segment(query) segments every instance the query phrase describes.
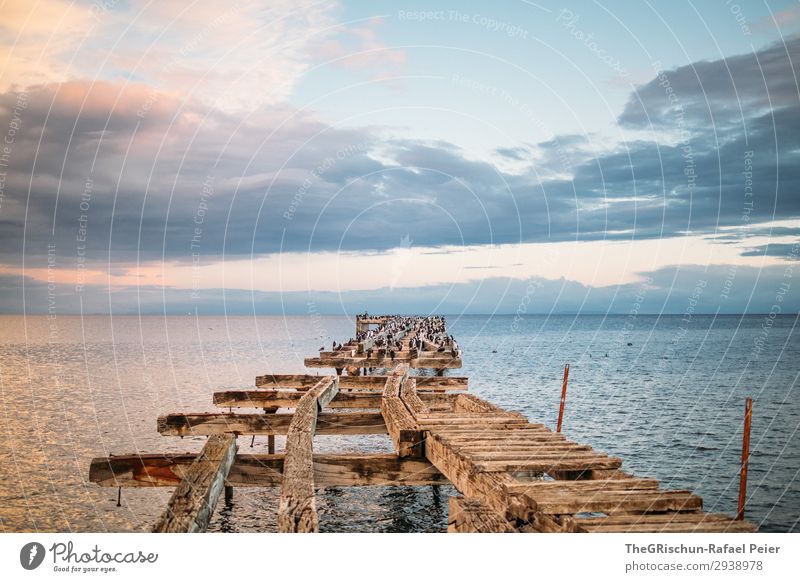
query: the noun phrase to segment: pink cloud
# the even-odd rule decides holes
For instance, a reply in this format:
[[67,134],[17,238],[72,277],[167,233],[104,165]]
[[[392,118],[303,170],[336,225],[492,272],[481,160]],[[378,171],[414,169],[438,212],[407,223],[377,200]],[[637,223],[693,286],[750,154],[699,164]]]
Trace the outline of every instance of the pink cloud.
[[345,28],[340,34],[338,38],[325,42],[315,54],[316,58],[328,62],[334,66],[353,71],[367,71],[372,79],[378,80],[394,77],[402,73],[406,63],[406,54],[404,50],[388,47],[379,38],[377,29],[383,24],[384,19],[380,17],[374,17],[361,26]]

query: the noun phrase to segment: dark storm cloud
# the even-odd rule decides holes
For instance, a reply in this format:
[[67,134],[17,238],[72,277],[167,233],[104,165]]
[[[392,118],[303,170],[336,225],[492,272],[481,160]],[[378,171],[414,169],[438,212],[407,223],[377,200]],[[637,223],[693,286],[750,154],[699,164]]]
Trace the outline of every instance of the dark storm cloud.
[[742,253],[743,256],[771,256],[780,257],[792,261],[800,260],[800,248],[797,243],[771,243],[755,247]]
[[[740,130],[746,129],[748,120],[771,110],[798,107],[798,83],[795,66],[800,50],[800,37],[793,37],[758,51],[713,61],[700,61],[664,72],[636,90],[631,96],[620,118],[621,123],[634,127],[650,127],[673,128],[681,112],[689,121],[723,129],[730,125],[738,125]],[[668,92],[673,92],[674,99],[668,99]]]
[[[800,108],[792,60],[800,59],[800,39],[755,53],[682,67],[656,77],[635,92],[619,118],[622,126],[639,131],[639,139],[600,152],[587,136],[567,135],[534,145],[497,150],[498,154],[516,161],[530,159],[530,171],[509,174],[486,162],[472,159],[452,143],[379,138],[371,129],[337,129],[289,107],[271,109],[243,119],[131,85],[81,82],[36,88],[29,93],[13,146],[0,211],[0,263],[19,265],[24,250],[28,262],[45,258],[48,244],[55,244],[61,266],[74,266],[81,251],[89,262],[105,266],[158,259],[191,261],[195,251],[205,259],[269,253],[285,250],[382,250],[398,246],[405,235],[417,246],[667,237],[691,233],[715,233],[718,227],[741,227],[800,215]],[[8,127],[20,95],[0,95],[0,130]],[[669,85],[678,101],[669,101],[664,85]]]

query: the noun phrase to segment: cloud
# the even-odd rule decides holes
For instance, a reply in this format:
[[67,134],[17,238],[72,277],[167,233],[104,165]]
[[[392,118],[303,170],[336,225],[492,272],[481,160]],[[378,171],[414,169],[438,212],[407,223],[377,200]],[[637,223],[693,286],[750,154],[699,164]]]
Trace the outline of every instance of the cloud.
[[[0,133],[17,124],[0,209],[0,263],[16,268],[25,256],[28,268],[44,267],[49,244],[55,246],[59,267],[116,270],[127,276],[138,263],[149,269],[154,262],[216,262],[286,252],[378,252],[393,248],[407,235],[419,248],[540,242],[655,239],[701,234],[711,237],[800,217],[800,112],[792,62],[800,58],[800,41],[796,39],[752,53],[665,72],[678,98],[690,137],[687,143],[674,139],[675,109],[668,103],[658,77],[638,89],[620,116],[620,124],[636,133],[637,139],[593,150],[586,136],[560,136],[538,144],[526,144],[496,152],[530,164],[510,173],[484,160],[472,158],[455,144],[387,136],[381,128],[332,127],[310,112],[282,103],[259,107],[245,117],[213,106],[195,93],[183,94],[152,82],[77,80],[33,86],[25,93],[8,91],[0,96]],[[178,19],[173,7],[161,7],[164,23]]]
[[800,260],[800,242],[794,243],[772,243],[765,245],[760,245],[742,253],[743,256],[770,256],[779,257],[789,261],[795,261]]
[[748,131],[748,120],[761,118],[771,111],[787,107],[796,108],[798,103],[798,85],[794,65],[800,52],[800,37],[796,36],[757,51],[713,61],[699,61],[672,70],[662,71],[647,83],[639,87],[630,97],[618,121],[624,125],[634,128],[674,129],[682,120],[691,125],[690,130],[726,130],[732,127],[744,132]]
[[321,44],[319,48],[313,51],[314,57],[321,62],[345,69],[359,71],[366,71],[372,80],[383,80],[398,76],[404,72],[406,61],[406,55],[405,50],[387,47],[379,38],[379,27],[384,24],[384,19],[380,17],[374,17],[363,23],[346,27],[337,32],[335,37]]
[[0,74],[0,91],[46,83],[68,80],[70,55],[91,30],[93,23],[88,17],[88,9],[76,3],[59,0],[43,0],[33,3],[22,0],[8,0],[2,4],[3,17],[0,21],[0,60],[3,64]]
[[278,0],[265,3],[255,0],[237,0],[228,3],[200,2],[185,4],[139,0],[83,5],[52,0],[32,4],[16,0],[4,4],[3,34],[10,41],[4,55],[8,63],[0,88],[62,82],[77,79],[126,79],[147,84],[159,92],[185,96],[226,111],[253,111],[262,106],[284,102],[310,66],[312,49],[337,29],[336,4],[303,0]]

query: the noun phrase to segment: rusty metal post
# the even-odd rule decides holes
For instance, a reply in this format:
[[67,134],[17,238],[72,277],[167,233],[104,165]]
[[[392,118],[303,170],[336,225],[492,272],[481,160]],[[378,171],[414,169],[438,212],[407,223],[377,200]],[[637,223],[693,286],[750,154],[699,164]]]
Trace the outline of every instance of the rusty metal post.
[[748,469],[750,450],[750,438],[752,415],[752,398],[746,398],[744,425],[742,447],[740,476],[737,520],[744,520]]
[[570,367],[568,363],[565,364],[561,395],[559,412],[557,426],[557,432],[560,433],[561,432],[566,396],[567,388],[569,372]]

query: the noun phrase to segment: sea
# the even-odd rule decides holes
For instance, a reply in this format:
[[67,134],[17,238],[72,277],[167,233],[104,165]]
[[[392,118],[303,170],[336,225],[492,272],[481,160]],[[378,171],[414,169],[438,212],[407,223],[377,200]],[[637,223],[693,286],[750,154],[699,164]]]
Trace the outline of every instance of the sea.
[[[623,459],[623,470],[660,479],[664,488],[693,490],[704,498],[704,510],[736,514],[745,399],[754,399],[746,516],[765,532],[800,532],[800,336],[797,316],[523,315],[504,316],[450,315],[446,324],[463,349],[463,369],[447,373],[469,376],[471,392],[500,406],[524,413],[530,420],[555,427],[565,363],[570,365],[563,432],[570,438]],[[87,481],[90,459],[115,454],[200,451],[205,439],[159,436],[155,418],[171,412],[213,412],[212,392],[253,386],[254,376],[267,373],[303,373],[303,359],[355,334],[353,317],[312,315],[304,316],[0,316],[0,532],[146,532],[165,508],[171,488],[125,488],[117,507],[117,489],[99,487]],[[326,488],[316,494],[322,532],[445,532],[448,497],[456,493],[451,486]],[[232,503],[218,502],[210,531],[243,532],[275,531],[278,488],[236,488]],[[316,452],[389,452],[392,444],[385,435],[349,436],[321,435],[313,440]],[[240,452],[267,453],[267,437],[239,437]],[[276,437],[278,453],[284,448],[284,437]]]

